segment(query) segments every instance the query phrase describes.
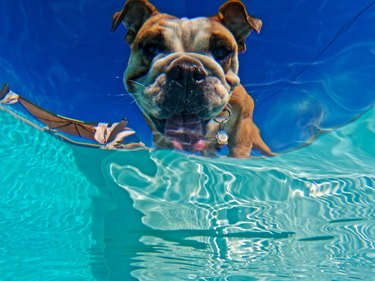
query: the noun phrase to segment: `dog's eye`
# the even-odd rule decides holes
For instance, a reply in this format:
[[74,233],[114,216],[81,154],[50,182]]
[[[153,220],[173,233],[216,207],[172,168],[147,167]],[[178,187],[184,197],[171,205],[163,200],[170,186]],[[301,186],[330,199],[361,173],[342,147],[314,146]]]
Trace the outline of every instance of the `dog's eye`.
[[212,49],[212,53],[215,58],[216,59],[220,61],[224,60],[225,59],[234,52],[229,48],[226,46],[217,46]]
[[151,59],[155,57],[161,50],[162,49],[158,44],[154,43],[151,43],[147,44],[142,47],[142,51],[143,55],[149,59]]

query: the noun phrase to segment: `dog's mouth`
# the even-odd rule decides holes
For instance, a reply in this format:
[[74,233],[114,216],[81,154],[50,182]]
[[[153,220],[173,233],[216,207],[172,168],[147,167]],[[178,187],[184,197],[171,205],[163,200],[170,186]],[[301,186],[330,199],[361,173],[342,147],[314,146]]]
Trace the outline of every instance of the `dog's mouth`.
[[160,119],[152,118],[156,126],[157,130],[165,136],[176,149],[192,152],[202,151],[206,146],[205,133],[207,124],[209,120],[205,120],[196,115],[187,112],[183,112],[166,119]]

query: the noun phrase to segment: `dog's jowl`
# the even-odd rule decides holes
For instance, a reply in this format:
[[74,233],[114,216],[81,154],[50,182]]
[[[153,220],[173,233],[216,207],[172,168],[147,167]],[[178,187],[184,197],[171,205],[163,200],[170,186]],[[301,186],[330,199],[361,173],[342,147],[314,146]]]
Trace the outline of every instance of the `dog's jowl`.
[[216,16],[203,18],[185,19],[161,13],[148,0],[128,0],[121,11],[114,13],[112,28],[113,32],[121,22],[127,27],[126,41],[130,44],[131,52],[128,65],[124,75],[124,84],[135,100],[152,131],[155,144],[161,148],[175,148],[191,152],[199,151],[204,155],[215,155],[216,150],[224,144],[228,144],[229,156],[238,157],[248,157],[253,146],[266,155],[274,155],[261,138],[259,131],[252,119],[254,104],[252,99],[241,84],[237,74],[239,66],[238,53],[245,51],[245,39],[252,30],[260,31],[262,24],[260,20],[249,15],[243,3],[238,0],[228,1],[221,6]]

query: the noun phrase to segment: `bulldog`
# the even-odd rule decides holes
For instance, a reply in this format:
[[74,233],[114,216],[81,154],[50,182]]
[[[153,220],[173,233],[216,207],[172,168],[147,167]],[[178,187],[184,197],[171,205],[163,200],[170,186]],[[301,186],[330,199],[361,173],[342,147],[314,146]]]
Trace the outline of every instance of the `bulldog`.
[[130,46],[131,52],[128,64],[124,74],[124,83],[127,90],[135,100],[153,133],[153,141],[158,148],[172,148],[193,152],[200,152],[206,156],[213,156],[221,146],[228,145],[228,156],[242,158],[249,157],[252,147],[258,150],[263,154],[269,156],[275,155],[263,140],[257,127],[252,120],[254,105],[253,100],[240,83],[238,75],[239,64],[238,53],[246,51],[245,38],[254,30],[260,32],[262,21],[249,15],[243,3],[238,0],[232,0],[223,4],[215,16],[190,19],[177,17],[159,12],[148,0],[128,0],[120,11],[113,14],[112,31],[116,30],[122,22],[127,29],[125,39]]

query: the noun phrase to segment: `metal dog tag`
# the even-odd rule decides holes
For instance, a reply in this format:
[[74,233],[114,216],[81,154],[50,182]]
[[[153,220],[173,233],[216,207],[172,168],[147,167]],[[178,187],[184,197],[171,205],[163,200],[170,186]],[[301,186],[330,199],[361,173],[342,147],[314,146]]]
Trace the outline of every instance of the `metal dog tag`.
[[223,145],[227,145],[228,143],[228,138],[229,138],[227,134],[224,130],[219,130],[216,135],[216,139],[218,143],[218,144]]
[[231,110],[228,108],[227,108],[222,112],[226,112],[227,114],[227,116],[220,116],[220,115],[215,118],[214,119],[215,122],[219,123],[219,129],[216,135],[216,139],[219,145],[227,145],[229,137],[224,128],[225,128],[225,124],[228,122],[231,117]]

